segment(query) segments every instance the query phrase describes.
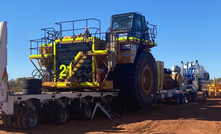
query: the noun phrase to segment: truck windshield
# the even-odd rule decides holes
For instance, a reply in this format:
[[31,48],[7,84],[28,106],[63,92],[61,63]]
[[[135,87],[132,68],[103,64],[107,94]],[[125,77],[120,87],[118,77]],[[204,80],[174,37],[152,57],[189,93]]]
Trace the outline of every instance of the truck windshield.
[[123,15],[121,16],[114,16],[112,19],[112,25],[111,29],[114,30],[125,30],[131,28],[132,25],[132,21],[133,15]]

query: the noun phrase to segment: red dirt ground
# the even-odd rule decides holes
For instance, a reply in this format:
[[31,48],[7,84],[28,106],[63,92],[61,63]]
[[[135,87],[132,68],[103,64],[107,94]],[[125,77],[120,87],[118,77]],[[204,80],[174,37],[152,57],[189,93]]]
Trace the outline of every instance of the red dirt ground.
[[130,133],[142,133],[146,134],[153,133],[162,134],[166,133],[179,134],[221,134],[221,98],[211,98],[206,101],[200,101],[192,103],[180,105],[156,105],[148,110],[142,110],[134,112],[128,113],[120,117],[114,118],[112,121],[107,118],[96,118],[91,121],[75,121],[71,120],[66,124],[61,126],[46,124],[40,124],[37,129],[33,130],[29,130],[9,129],[3,126],[0,120],[0,134],[13,133],[19,134],[23,133],[34,134],[50,134],[48,133],[57,134],[80,134],[84,133],[91,134],[96,134],[113,133],[111,134],[121,133],[125,134]]

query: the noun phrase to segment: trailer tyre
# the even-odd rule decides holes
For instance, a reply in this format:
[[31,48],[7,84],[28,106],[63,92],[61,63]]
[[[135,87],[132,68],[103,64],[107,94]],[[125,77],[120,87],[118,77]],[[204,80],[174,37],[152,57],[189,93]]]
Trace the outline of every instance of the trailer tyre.
[[13,128],[17,129],[18,127],[17,123],[17,119],[16,116],[14,116],[8,115],[7,118],[7,126],[8,124],[9,128]]
[[147,51],[138,51],[135,59],[133,64],[121,64],[117,65],[117,69],[118,77],[115,82],[117,83],[117,88],[121,88],[120,93],[122,100],[126,106],[132,110],[135,108],[140,108],[147,109],[151,107],[152,106],[156,96],[157,88],[157,69],[155,60],[151,53]]
[[32,129],[36,128],[39,122],[39,116],[37,112],[32,110],[27,110],[29,111],[26,111],[22,117],[22,125],[24,129]]
[[40,79],[28,79],[24,81],[24,85],[23,94],[41,94],[42,92],[41,88],[42,86],[42,80]]
[[190,103],[192,99],[191,96],[192,96],[190,92],[187,96],[188,103]]
[[181,95],[183,96],[180,96],[180,104],[184,104],[185,102],[185,96]]
[[161,103],[164,105],[169,105],[171,103],[168,101],[166,101]]
[[126,113],[127,111],[126,107],[125,106],[120,104],[117,104],[112,107],[112,108],[115,113],[119,115],[122,115]]
[[180,103],[180,97],[174,97],[173,100],[176,100],[172,103],[175,105],[181,104]]
[[203,99],[204,101],[207,100],[207,92],[204,92],[203,95]]
[[49,123],[49,118],[47,113],[42,111],[43,112],[40,112],[39,118],[40,116],[40,121],[42,124],[47,123]]
[[90,105],[83,105],[81,109],[80,110],[80,116],[82,120],[90,120],[92,115],[92,111],[90,107],[88,106]]
[[22,117],[26,111],[23,111],[19,112],[19,113],[17,117],[17,124],[18,128],[23,129],[24,129],[22,125]]
[[53,110],[49,113],[49,123],[54,124],[55,124],[55,112],[60,108],[57,108]]
[[69,118],[69,113],[67,109],[65,108],[59,108],[55,111],[54,116],[54,120],[55,124],[60,125],[67,123],[67,122]]
[[195,92],[194,92],[192,93],[191,94],[191,101],[194,102],[195,102],[197,97]]
[[6,127],[9,127],[7,123],[7,115],[3,115],[2,118],[3,125]]
[[80,120],[80,110],[78,109],[74,109],[73,111],[72,109],[70,113],[72,113],[71,117],[75,120]]

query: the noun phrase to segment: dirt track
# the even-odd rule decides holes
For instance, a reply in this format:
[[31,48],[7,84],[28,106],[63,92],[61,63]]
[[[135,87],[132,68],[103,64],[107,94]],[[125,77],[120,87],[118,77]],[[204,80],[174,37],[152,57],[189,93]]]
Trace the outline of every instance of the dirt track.
[[152,109],[148,110],[143,110],[127,114],[117,118],[114,118],[112,122],[107,118],[96,118],[91,121],[70,121],[65,125],[60,126],[44,124],[39,125],[37,129],[31,130],[26,131],[17,129],[15,130],[5,128],[0,120],[0,134],[5,133],[32,133],[39,134],[44,133],[61,134],[59,133],[68,134],[72,134],[74,133],[79,134],[84,133],[93,134],[97,133],[101,134],[106,133],[158,133],[170,133],[193,134],[221,134],[221,98],[211,98],[206,101],[201,101],[193,103],[181,105],[155,105]]

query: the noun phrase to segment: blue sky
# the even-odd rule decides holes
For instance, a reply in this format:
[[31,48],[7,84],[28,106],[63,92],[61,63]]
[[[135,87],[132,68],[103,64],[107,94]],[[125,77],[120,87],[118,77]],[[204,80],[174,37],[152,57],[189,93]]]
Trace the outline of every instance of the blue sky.
[[221,46],[221,0],[139,0],[136,1],[132,0],[81,0],[77,1],[71,0],[5,0],[0,0],[0,21],[8,21],[8,68],[9,78],[14,78],[31,76],[31,72],[35,69],[29,60],[29,40],[33,39],[42,38],[43,32],[39,29],[47,27],[56,27],[55,22],[88,18],[97,18],[101,20],[102,30],[104,32],[109,28],[111,15],[120,13],[133,12],[141,12],[151,24],[157,24],[158,34],[156,41],[159,45],[151,50],[156,60],[164,61],[165,67],[170,68],[174,65],[180,65],[180,61],[192,61],[199,60],[199,63],[205,67],[212,77],[221,77],[221,62],[220,58]]

